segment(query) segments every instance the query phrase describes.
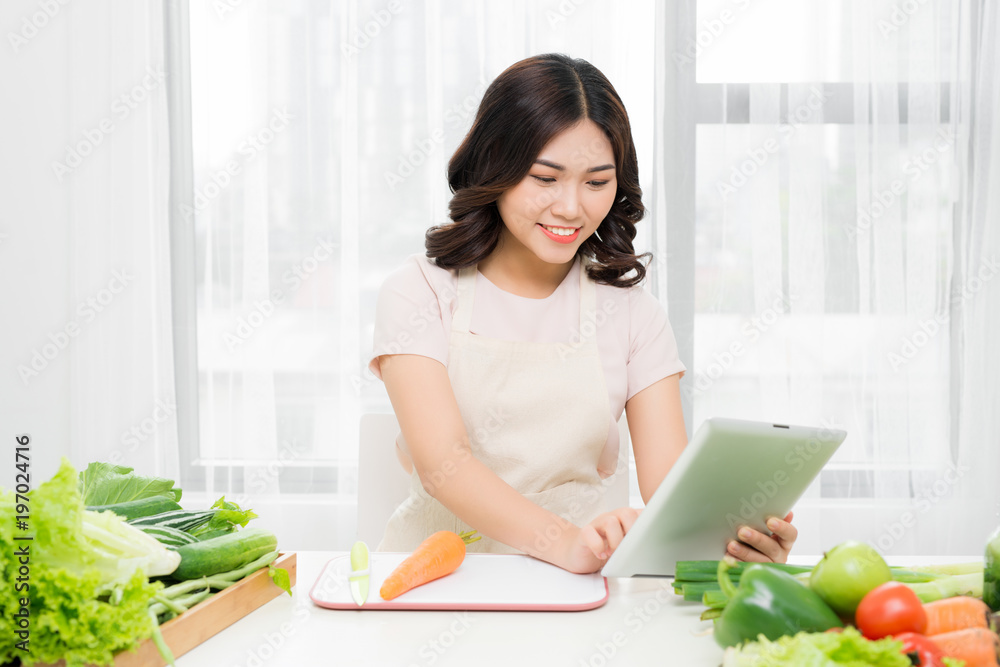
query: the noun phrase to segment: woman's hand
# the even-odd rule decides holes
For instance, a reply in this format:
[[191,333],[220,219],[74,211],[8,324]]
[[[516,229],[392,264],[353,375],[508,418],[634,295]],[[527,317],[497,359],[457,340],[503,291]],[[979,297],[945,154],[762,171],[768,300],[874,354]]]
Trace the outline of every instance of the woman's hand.
[[774,516],[767,521],[767,525],[773,535],[769,536],[746,526],[740,528],[738,534],[739,540],[729,541],[728,552],[737,559],[748,562],[770,562],[785,563],[798,534],[797,529],[790,523],[794,514],[790,511],[783,521]]
[[624,536],[634,523],[641,511],[627,506],[600,515],[587,524],[581,527],[572,526],[568,534],[565,556],[558,565],[571,572],[582,574],[595,572],[602,568],[604,564],[621,542]]

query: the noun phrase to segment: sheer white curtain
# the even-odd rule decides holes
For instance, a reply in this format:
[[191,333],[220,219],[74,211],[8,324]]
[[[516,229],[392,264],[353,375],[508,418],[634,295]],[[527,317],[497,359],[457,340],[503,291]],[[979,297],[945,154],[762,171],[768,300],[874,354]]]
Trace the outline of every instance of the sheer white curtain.
[[152,474],[177,478],[178,468],[172,345],[169,237],[167,221],[168,147],[163,49],[163,10],[161,2],[52,4],[48,9],[31,2],[4,3],[4,21],[21,39],[3,55],[5,83],[3,173],[3,258],[5,367],[10,369],[2,391],[7,433],[30,433],[34,438],[34,483],[50,477],[63,454],[79,469],[96,460],[109,460]]
[[[996,518],[998,495],[987,475],[997,472],[997,422],[982,402],[996,399],[997,356],[983,338],[998,310],[989,259],[996,250],[996,238],[995,151],[990,145],[996,92],[995,10],[977,2],[813,2],[694,0],[679,3],[661,14],[662,39],[673,47],[664,56],[667,106],[696,99],[695,113],[665,115],[674,156],[694,169],[693,194],[670,185],[677,197],[665,203],[675,214],[656,230],[670,256],[693,253],[695,260],[666,265],[672,284],[690,278],[693,329],[681,331],[694,359],[685,394],[694,426],[712,415],[842,427],[849,438],[798,508],[802,553],[816,553],[844,539],[866,539],[886,553],[977,553]],[[695,221],[691,232],[670,232],[689,218]],[[672,316],[687,304],[671,299]],[[684,129],[694,132],[698,141],[685,143]]]
[[[67,111],[70,127],[89,129],[94,119],[110,117],[115,130],[79,170],[65,177],[69,191],[70,303],[89,303],[96,312],[88,331],[81,334],[70,358],[71,429],[74,460],[121,460],[128,466],[176,479],[178,471],[171,308],[170,249],[167,221],[168,157],[162,3],[154,2],[133,5],[101,4],[79,8],[69,16],[73,38],[70,47],[70,105]],[[84,324],[90,315],[77,309]]]
[[957,404],[954,409],[958,448],[953,447],[953,456],[969,473],[968,483],[963,486],[963,510],[970,513],[969,519],[951,527],[951,534],[967,532],[970,539],[983,540],[1000,522],[1000,489],[994,479],[1000,468],[1000,412],[996,408],[1000,394],[1000,354],[995,335],[1000,329],[1000,242],[1000,123],[997,111],[1000,107],[1000,49],[996,43],[1000,32],[1000,13],[996,4],[987,0],[963,2],[964,15],[972,20],[972,72],[963,95],[970,133],[960,141],[960,160],[969,168],[961,180],[960,226],[956,235],[958,276],[952,287],[961,286],[963,298],[953,314],[960,334],[954,355],[961,370],[957,379]]
[[[529,55],[557,51],[590,60],[612,80],[630,110],[646,187],[652,183],[653,81],[652,1],[631,3],[627,11],[612,3],[441,1],[389,3],[373,0],[331,2],[190,3],[194,202],[185,216],[196,235],[201,444],[182,443],[182,458],[211,494],[226,490],[267,515],[300,548],[348,548],[354,536],[357,446],[360,414],[391,411],[383,385],[367,371],[377,290],[384,278],[410,254],[423,252],[423,232],[447,219],[446,162],[467,131],[486,85],[507,66]],[[330,530],[314,531],[317,520]]]

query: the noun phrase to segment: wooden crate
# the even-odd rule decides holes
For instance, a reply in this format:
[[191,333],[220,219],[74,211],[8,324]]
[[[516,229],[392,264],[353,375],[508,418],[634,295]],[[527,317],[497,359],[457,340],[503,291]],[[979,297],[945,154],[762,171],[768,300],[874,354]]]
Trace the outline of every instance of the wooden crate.
[[[286,593],[272,582],[266,567],[257,571],[235,584],[218,592],[161,626],[161,634],[176,659],[256,609],[275,598]],[[113,667],[165,667],[165,663],[151,639],[147,639],[134,651],[124,651],[116,655]],[[273,565],[288,571],[292,587],[296,582],[296,552],[280,553]],[[61,661],[52,667],[64,667],[65,662]]]

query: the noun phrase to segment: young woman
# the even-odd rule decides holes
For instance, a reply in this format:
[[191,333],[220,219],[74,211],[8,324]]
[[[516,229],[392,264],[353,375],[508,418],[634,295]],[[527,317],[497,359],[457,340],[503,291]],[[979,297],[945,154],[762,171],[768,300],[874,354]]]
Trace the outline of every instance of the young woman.
[[[471,129],[449,163],[450,223],[426,232],[426,257],[415,255],[385,281],[378,299],[372,371],[383,380],[401,428],[396,454],[412,479],[410,496],[392,515],[378,550],[410,551],[435,530],[477,530],[485,538],[470,545],[470,551],[525,553],[579,574],[599,570],[637,518],[635,508],[606,506],[603,480],[614,473],[619,455],[617,420],[626,410],[642,499],[647,502],[687,443],[678,385],[684,371],[664,308],[640,286],[646,268],[634,251],[635,224],[644,216],[635,150],[626,110],[608,79],[587,61],[546,53],[510,66],[487,88]],[[784,561],[798,534],[788,518],[770,520],[771,536],[752,530],[729,546],[739,559]]]

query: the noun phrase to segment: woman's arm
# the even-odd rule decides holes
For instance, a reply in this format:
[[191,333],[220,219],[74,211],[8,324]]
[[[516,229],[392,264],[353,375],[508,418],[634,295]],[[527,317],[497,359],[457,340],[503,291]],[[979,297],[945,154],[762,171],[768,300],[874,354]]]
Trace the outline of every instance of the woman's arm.
[[440,362],[423,356],[401,354],[381,356],[380,362],[381,375],[408,448],[408,454],[427,492],[462,520],[484,535],[573,572],[593,572],[603,565],[601,553],[615,548],[635,517],[635,511],[625,509],[599,516],[595,530],[585,531],[528,500],[472,455],[467,435],[446,369]]
[[662,379],[637,393],[626,404],[626,412],[636,465],[640,493],[644,503],[648,502],[687,444],[679,387],[680,372]]

